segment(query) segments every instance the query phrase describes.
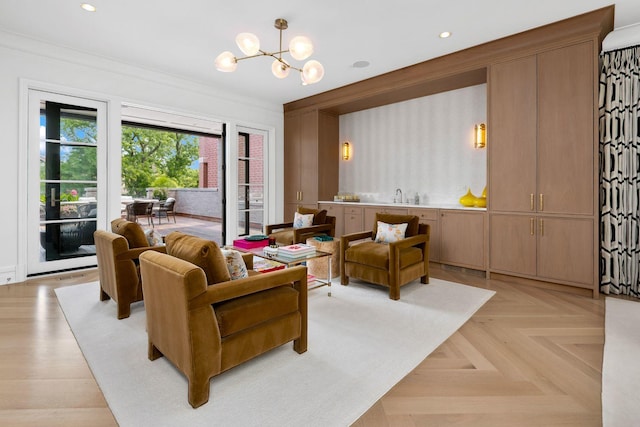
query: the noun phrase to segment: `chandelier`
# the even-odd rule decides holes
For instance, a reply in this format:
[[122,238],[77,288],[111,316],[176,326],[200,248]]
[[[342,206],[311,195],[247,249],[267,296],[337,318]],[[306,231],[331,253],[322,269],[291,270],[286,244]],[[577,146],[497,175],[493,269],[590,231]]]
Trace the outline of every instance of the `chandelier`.
[[275,28],[279,30],[280,36],[280,41],[279,50],[275,52],[267,52],[260,49],[260,42],[257,36],[251,33],[239,33],[236,38],[236,43],[242,52],[248,56],[242,57],[236,57],[232,52],[228,51],[223,52],[216,58],[215,63],[216,69],[223,72],[232,72],[236,70],[238,61],[263,56],[269,56],[274,58],[271,68],[272,72],[276,77],[281,79],[287,77],[292,69],[300,72],[301,79],[303,85],[316,83],[322,79],[324,74],[324,69],[321,63],[316,60],[310,60],[306,62],[302,68],[297,68],[282,58],[282,54],[288,52],[294,59],[302,61],[308,58],[313,52],[313,45],[309,38],[302,36],[296,36],[290,41],[288,50],[283,50],[282,45],[282,31],[288,28],[288,22],[282,18],[277,18],[274,24]]

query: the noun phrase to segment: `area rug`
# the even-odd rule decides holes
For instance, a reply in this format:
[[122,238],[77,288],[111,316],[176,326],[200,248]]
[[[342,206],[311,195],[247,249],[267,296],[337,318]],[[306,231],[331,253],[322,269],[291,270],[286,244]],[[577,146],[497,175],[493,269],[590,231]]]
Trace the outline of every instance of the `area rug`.
[[495,292],[431,278],[429,285],[416,282],[403,286],[400,301],[390,301],[386,289],[353,281],[348,287],[333,283],[331,297],[327,297],[326,286],[309,292],[308,351],[301,355],[294,352],[291,344],[287,344],[213,378],[209,403],[193,410],[187,400],[187,381],[165,358],[148,361],[144,306],[142,302],[133,304],[131,316],[123,320],[116,320],[116,304],[112,301],[100,302],[98,282],[56,289],[60,305],[87,361],[116,419],[120,426],[309,426],[347,426],[355,421],[392,387],[459,328],[492,296]]
[[602,379],[602,393],[603,427],[618,427],[637,426],[640,421],[640,399],[638,395],[638,384],[640,384],[640,365],[638,361],[640,354],[640,302],[618,299],[607,297],[605,304],[606,309],[605,320],[605,338]]

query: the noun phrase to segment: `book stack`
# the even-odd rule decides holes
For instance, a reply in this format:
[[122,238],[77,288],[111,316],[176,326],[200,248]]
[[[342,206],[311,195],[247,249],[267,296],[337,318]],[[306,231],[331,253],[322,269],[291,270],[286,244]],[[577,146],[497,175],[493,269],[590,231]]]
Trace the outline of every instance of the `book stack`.
[[300,243],[286,246],[282,246],[278,248],[278,254],[280,257],[292,259],[306,258],[307,256],[315,254],[316,250],[314,246],[309,245]]

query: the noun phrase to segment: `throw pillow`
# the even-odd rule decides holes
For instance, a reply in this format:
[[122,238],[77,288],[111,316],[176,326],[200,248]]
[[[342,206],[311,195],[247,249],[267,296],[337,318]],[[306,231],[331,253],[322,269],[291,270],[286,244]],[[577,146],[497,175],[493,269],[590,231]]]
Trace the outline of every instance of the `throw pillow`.
[[144,231],[145,236],[148,242],[149,246],[159,246],[163,244],[162,239],[162,238],[155,230],[151,229],[148,229]]
[[303,228],[312,226],[313,222],[313,219],[314,215],[312,214],[301,214],[297,212],[295,212],[294,217],[293,228]]
[[323,210],[307,208],[301,206],[296,209],[301,214],[314,214],[313,221],[313,225],[320,225],[326,223],[327,211]]
[[376,243],[390,243],[395,242],[401,240],[405,238],[405,233],[408,225],[407,223],[395,224],[389,224],[379,221],[377,223]]
[[234,280],[249,277],[246,265],[239,251],[228,249],[221,249],[223,254],[226,259],[227,267],[232,280]]

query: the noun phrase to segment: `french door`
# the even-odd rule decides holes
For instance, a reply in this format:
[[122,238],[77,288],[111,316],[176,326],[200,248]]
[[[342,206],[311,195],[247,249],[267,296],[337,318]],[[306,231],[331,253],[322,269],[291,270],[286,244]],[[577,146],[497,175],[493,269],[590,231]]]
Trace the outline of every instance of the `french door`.
[[106,214],[106,193],[100,184],[105,182],[106,172],[107,108],[105,102],[35,90],[29,90],[28,170],[27,219],[28,223],[27,260],[27,276],[95,265],[96,261],[93,234],[101,220]]

